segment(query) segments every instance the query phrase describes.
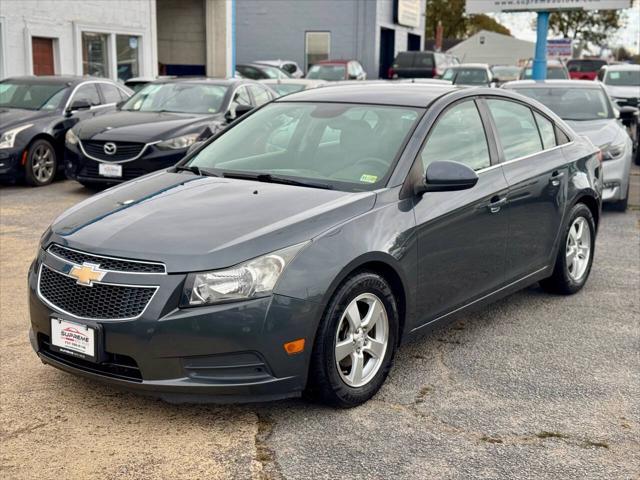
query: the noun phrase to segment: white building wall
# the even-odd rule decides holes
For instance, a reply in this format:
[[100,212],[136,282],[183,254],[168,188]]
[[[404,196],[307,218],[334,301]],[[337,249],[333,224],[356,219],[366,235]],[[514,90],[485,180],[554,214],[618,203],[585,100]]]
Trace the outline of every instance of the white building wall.
[[515,65],[522,60],[527,60],[533,57],[535,45],[534,43],[522,40],[509,36],[483,30],[477,33],[448,50],[448,52],[456,56],[464,63],[486,63],[496,65]]
[[115,52],[115,34],[125,34],[140,36],[139,61],[141,76],[157,76],[157,49],[155,0],[54,0],[0,0],[0,73],[2,77],[32,74],[31,36],[52,38],[54,42],[54,62],[56,74],[82,75],[81,32],[88,31],[111,34],[109,49],[110,61],[110,77],[116,79]]

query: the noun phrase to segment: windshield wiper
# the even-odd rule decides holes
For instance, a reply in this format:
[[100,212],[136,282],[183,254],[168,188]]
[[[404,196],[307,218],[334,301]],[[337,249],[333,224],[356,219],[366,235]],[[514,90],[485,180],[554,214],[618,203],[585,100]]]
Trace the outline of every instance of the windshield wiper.
[[229,178],[250,180],[254,180],[267,183],[276,183],[289,185],[332,190],[334,187],[328,184],[309,181],[296,180],[267,173],[250,173],[226,172],[222,174],[224,178]]
[[179,165],[174,167],[174,172],[183,171],[188,171],[200,176],[206,176],[219,177],[220,175],[205,169],[199,167],[194,165]]

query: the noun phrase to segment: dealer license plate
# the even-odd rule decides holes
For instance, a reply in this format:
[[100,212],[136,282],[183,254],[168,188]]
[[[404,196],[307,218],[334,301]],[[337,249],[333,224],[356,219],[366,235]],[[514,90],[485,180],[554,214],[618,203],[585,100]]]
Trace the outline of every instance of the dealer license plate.
[[122,165],[116,164],[111,164],[99,163],[99,175],[107,177],[122,177]]
[[51,344],[59,352],[82,358],[86,358],[92,360],[96,358],[96,332],[94,328],[84,325],[57,318],[51,318]]

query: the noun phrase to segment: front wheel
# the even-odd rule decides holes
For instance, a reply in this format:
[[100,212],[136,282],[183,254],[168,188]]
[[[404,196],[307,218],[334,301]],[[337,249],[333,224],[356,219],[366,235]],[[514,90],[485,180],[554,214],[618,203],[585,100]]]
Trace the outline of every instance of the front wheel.
[[396,300],[390,287],[383,277],[371,272],[362,272],[349,277],[336,292],[327,309],[318,330],[312,356],[309,381],[307,392],[325,403],[335,406],[345,408],[353,407],[365,402],[377,393],[388,375],[395,353],[399,331],[399,319]]
[[50,184],[53,180],[57,171],[57,161],[55,149],[49,141],[42,139],[34,141],[28,149],[26,165],[25,166],[26,172],[25,176],[28,184],[34,186],[42,186]]
[[568,224],[563,234],[553,273],[550,277],[541,281],[541,286],[548,292],[567,295],[576,293],[583,287],[589,276],[593,260],[596,230],[592,213],[584,203],[577,203],[571,211]]

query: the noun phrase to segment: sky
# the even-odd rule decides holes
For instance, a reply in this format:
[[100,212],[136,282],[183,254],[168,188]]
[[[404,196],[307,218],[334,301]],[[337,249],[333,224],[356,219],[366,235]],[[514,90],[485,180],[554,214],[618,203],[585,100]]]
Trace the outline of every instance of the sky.
[[[626,18],[625,27],[615,34],[612,38],[610,46],[623,46],[635,53],[640,53],[640,1],[636,1],[633,7],[623,11]],[[531,41],[535,41],[536,35],[534,24],[536,13],[524,12],[522,13],[501,13],[493,15],[499,22],[509,28],[515,37]],[[550,31],[549,38],[553,38],[553,34]]]

